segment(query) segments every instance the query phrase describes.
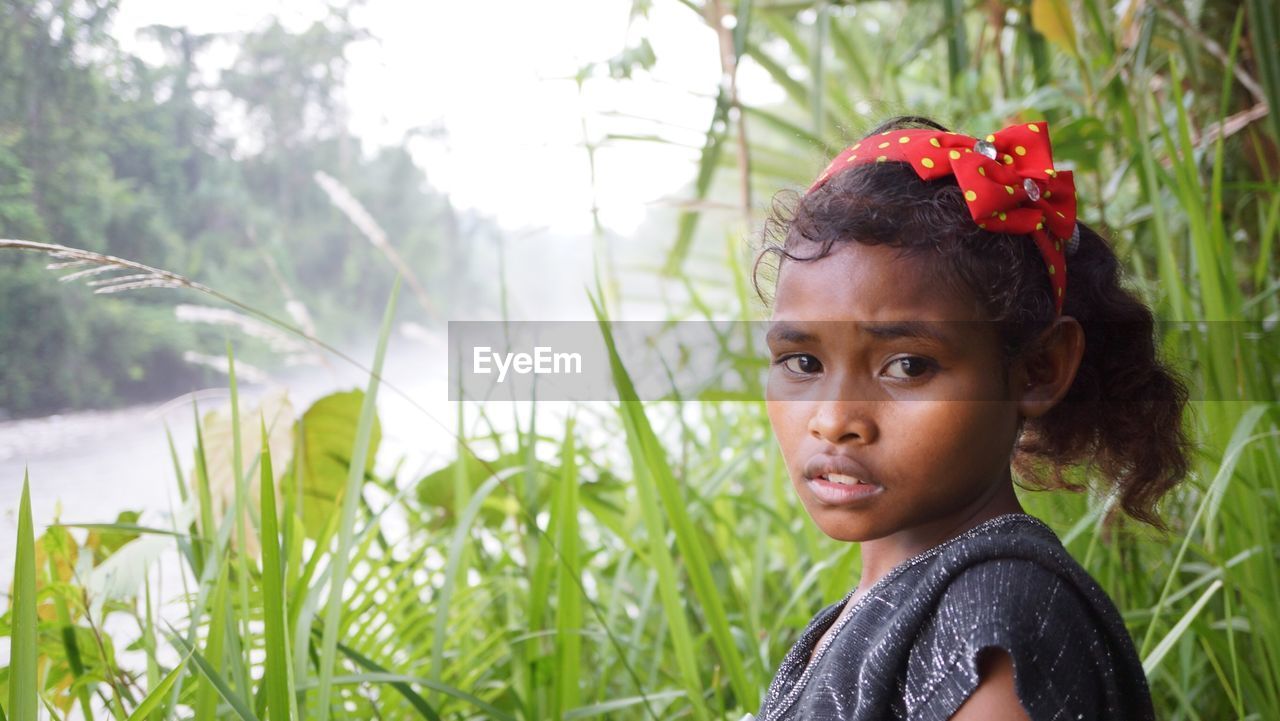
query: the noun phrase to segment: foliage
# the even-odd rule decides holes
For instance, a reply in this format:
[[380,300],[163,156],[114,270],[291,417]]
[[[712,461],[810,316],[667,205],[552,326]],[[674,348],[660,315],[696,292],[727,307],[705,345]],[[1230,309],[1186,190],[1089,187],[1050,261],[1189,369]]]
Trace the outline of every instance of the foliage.
[[[1062,530],[1068,546],[1119,603],[1141,648],[1161,718],[1268,718],[1280,714],[1280,629],[1271,610],[1280,598],[1276,512],[1280,481],[1275,322],[1280,316],[1275,244],[1280,214],[1277,180],[1276,67],[1280,16],[1265,2],[1106,2],[1091,0],[986,3],[967,9],[963,3],[852,3],[682,2],[716,30],[725,74],[706,133],[691,205],[683,215],[663,268],[675,278],[698,267],[694,250],[708,241],[694,232],[717,203],[728,203],[744,234],[760,217],[761,199],[781,188],[804,188],[839,149],[889,114],[923,114],[970,133],[984,133],[1014,122],[1049,119],[1054,136],[1054,155],[1075,170],[1083,220],[1105,230],[1129,265],[1129,275],[1161,317],[1164,351],[1189,373],[1197,400],[1187,421],[1200,448],[1196,473],[1162,510],[1177,531],[1169,540],[1133,529],[1109,538],[1099,530],[1097,502],[1061,494],[1024,498],[1024,506]],[[736,95],[735,73],[747,65],[770,76],[786,95],[786,103],[753,106]],[[842,595],[827,587],[823,601]]]
[[[448,200],[432,191],[404,145],[380,148],[368,156],[344,124],[342,97],[347,50],[368,34],[352,26],[342,7],[297,33],[274,22],[242,35],[198,35],[181,28],[151,26],[145,34],[165,52],[165,63],[153,66],[121,50],[107,32],[118,1],[92,0],[64,8],[63,4],[21,0],[0,9],[0,237],[49,242],[130,258],[195,277],[236,296],[257,298],[264,310],[279,314],[291,300],[299,302],[335,342],[360,342],[365,321],[375,317],[393,273],[316,187],[311,176],[322,170],[346,185],[380,219],[426,287],[435,289],[437,313],[465,296],[483,305],[471,282],[483,275],[484,254],[465,236],[492,231],[483,219],[464,231]],[[83,289],[52,289],[29,262],[5,263],[0,275],[0,415],[26,415],[163,398],[212,382],[210,370],[184,361],[184,351],[222,347],[223,335],[173,322],[168,299],[142,292],[109,304],[92,300]],[[210,83],[204,58],[228,42],[237,51],[233,64]],[[241,351],[258,365],[273,364],[270,349],[249,339]],[[244,114],[250,129],[230,135],[225,118],[230,111]]]
[[[342,433],[300,433],[284,472],[242,443],[233,508],[219,519],[214,512],[204,440],[190,462],[196,488],[168,528],[141,528],[132,519],[81,530],[53,526],[36,542],[20,521],[14,602],[0,624],[14,639],[11,667],[0,674],[7,715],[34,695],[12,681],[36,664],[37,695],[58,718],[74,705],[91,717],[620,718],[737,718],[754,710],[776,665],[814,609],[846,594],[859,562],[857,549],[825,538],[798,508],[760,401],[700,399],[696,404],[642,404],[629,397],[627,361],[612,353],[612,369],[624,401],[598,409],[584,404],[560,418],[534,403],[512,432],[501,432],[483,408],[458,407],[456,458],[425,478],[386,478],[370,471],[377,372],[360,402],[327,400],[321,408],[341,416]],[[1077,168],[1086,220],[1109,228],[1136,282],[1166,320],[1218,321],[1166,327],[1165,349],[1185,367],[1201,397],[1189,422],[1201,447],[1195,475],[1161,510],[1176,531],[1170,538],[1126,526],[1107,537],[1099,523],[1108,501],[1085,494],[1020,494],[1024,507],[1056,528],[1069,550],[1115,599],[1137,641],[1161,719],[1280,718],[1280,554],[1277,354],[1271,329],[1278,315],[1275,237],[1280,221],[1274,132],[1252,108],[1278,99],[1253,77],[1275,48],[1247,39],[1275,37],[1264,3],[1204,4],[1063,2],[958,4],[801,2],[736,3],[736,23],[722,22],[726,3],[686,1],[713,25],[727,60],[756,63],[789,94],[779,107],[750,107],[726,85],[717,101],[693,191],[701,199],[729,193],[749,220],[763,191],[804,184],[830,154],[846,139],[845,121],[866,124],[891,111],[919,111],[968,129],[992,128],[1012,119],[1051,118],[1057,154]],[[149,568],[148,543],[175,550],[188,584],[173,628],[159,620],[155,590],[144,583],[108,596],[90,581],[131,562]],[[302,491],[311,457],[329,458],[342,482],[340,512],[306,515]],[[692,270],[712,216],[680,224],[666,266],[676,272]],[[135,620],[144,670],[127,668],[118,643],[100,632],[107,613]],[[759,311],[745,291],[746,259],[737,247],[715,272],[732,277],[729,310],[743,318]],[[724,373],[757,378],[755,359],[726,353]],[[713,317],[714,311],[686,281],[694,310],[673,307],[674,316]],[[592,301],[610,349],[609,311],[598,292]],[[269,423],[244,419],[274,456]],[[264,537],[260,553],[241,553],[250,531]]]

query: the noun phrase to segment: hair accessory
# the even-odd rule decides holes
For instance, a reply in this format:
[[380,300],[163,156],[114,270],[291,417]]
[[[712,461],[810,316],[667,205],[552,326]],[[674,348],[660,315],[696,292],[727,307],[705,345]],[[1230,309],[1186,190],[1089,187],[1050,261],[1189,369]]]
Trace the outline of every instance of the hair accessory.
[[1026,178],[1023,182],[1023,187],[1029,198],[1032,202],[1040,200],[1041,195],[1040,189],[1032,179]]
[[970,215],[980,228],[993,232],[1031,235],[1047,265],[1057,314],[1062,312],[1066,281],[1066,255],[1074,252],[1079,243],[1075,187],[1071,171],[1054,170],[1047,122],[1039,122],[1011,125],[982,139],[954,132],[912,128],[887,131],[865,138],[840,152],[806,192],[812,193],[843,169],[856,165],[891,161],[906,162],[923,181],[953,174],[964,195]]

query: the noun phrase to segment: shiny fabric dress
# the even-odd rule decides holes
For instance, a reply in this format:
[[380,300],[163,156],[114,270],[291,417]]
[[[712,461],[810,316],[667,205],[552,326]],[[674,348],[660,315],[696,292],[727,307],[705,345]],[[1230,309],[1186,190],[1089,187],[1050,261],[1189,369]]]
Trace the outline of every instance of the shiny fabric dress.
[[896,566],[870,588],[806,667],[815,643],[833,623],[853,593],[819,611],[784,658],[756,714],[757,721],[886,721],[946,721],[978,685],[976,655],[987,645],[1005,648],[1014,660],[1015,690],[1032,721],[1152,721],[1155,717],[1145,673],[1118,610],[1096,581],[1071,557],[1052,528],[1028,514],[1014,513],[995,517]]

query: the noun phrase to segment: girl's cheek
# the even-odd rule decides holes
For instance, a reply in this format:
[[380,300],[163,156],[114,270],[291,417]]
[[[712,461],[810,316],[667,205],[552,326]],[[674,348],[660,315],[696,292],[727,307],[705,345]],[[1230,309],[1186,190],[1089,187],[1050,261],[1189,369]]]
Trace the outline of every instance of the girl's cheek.
[[897,454],[907,457],[928,457],[929,450],[954,443],[957,432],[957,407],[963,402],[914,400],[885,403],[878,423],[882,445],[896,447]]
[[766,401],[766,409],[771,429],[776,440],[782,444],[782,439],[779,424],[779,412],[777,401]]
[[780,444],[785,448],[788,423],[787,422],[787,403],[776,401],[768,401],[766,405],[767,413],[773,433]]
[[806,410],[810,404],[792,401],[775,401],[766,402],[766,408],[772,430],[786,461],[790,465],[794,445],[799,435],[803,433],[807,423]]
[[906,456],[946,465],[961,464],[976,454],[981,456],[997,437],[1004,424],[999,403],[983,401],[946,400],[942,401],[921,401],[894,404],[898,416],[888,427],[898,430],[896,446],[905,444],[908,448],[901,449]]

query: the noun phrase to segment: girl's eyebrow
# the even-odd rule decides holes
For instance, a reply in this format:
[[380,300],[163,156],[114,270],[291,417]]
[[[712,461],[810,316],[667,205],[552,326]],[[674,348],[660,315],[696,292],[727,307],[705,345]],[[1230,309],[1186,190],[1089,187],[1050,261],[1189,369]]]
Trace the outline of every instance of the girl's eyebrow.
[[[876,321],[854,322],[854,325],[878,340],[891,340],[901,338],[910,338],[934,341],[941,344],[948,344],[951,339],[942,329],[939,323],[909,321]],[[819,336],[785,321],[780,321],[773,324],[765,337],[768,343],[785,342],[801,344],[819,342]],[[844,324],[849,322],[839,321]]]
[[766,342],[771,344],[783,342],[799,344],[813,343],[819,340],[817,335],[803,330],[793,324],[785,322],[776,322],[771,324],[766,336]]
[[942,328],[943,323],[919,321],[894,321],[892,322],[872,322],[862,327],[869,334],[881,340],[888,340],[900,338],[911,338],[923,340],[931,340],[941,344],[947,344],[951,339]]

